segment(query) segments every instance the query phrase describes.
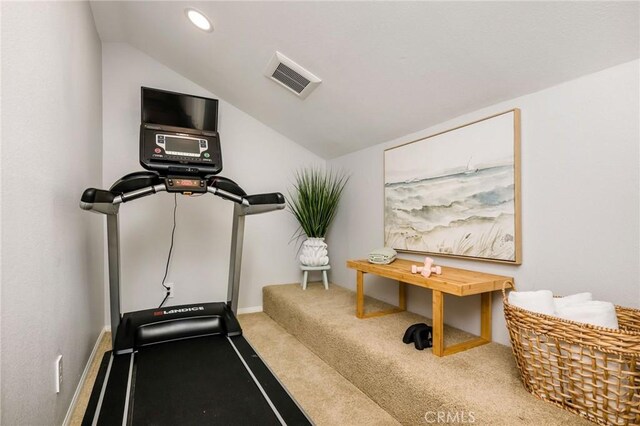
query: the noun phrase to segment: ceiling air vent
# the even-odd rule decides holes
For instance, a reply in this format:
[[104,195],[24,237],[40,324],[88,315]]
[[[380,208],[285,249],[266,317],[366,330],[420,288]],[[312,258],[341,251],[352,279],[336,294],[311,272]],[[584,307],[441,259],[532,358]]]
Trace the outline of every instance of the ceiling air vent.
[[299,97],[303,99],[321,83],[321,79],[316,76],[296,63],[279,52],[275,52],[263,74],[291,91]]

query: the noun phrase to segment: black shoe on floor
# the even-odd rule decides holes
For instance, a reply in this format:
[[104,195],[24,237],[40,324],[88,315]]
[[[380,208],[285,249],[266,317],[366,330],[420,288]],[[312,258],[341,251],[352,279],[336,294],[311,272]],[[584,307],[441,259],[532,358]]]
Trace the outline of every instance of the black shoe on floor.
[[428,327],[428,325],[424,323],[418,323],[410,326],[409,326],[404,335],[403,340],[404,343],[407,344],[414,342],[416,330],[420,328],[424,328]]
[[415,348],[419,350],[423,350],[426,348],[432,347],[432,327],[428,326],[416,329],[414,334],[414,338]]

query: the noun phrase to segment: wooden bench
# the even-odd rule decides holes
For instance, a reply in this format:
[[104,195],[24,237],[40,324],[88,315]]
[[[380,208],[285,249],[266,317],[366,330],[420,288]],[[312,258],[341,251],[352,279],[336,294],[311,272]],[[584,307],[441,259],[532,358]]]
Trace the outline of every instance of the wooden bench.
[[[428,279],[419,274],[411,274],[411,266],[419,263],[397,258],[392,264],[384,265],[373,264],[365,260],[347,260],[347,267],[357,270],[357,291],[356,316],[362,319],[385,315],[406,310],[406,284],[432,289],[433,296],[433,317],[432,321],[433,333],[433,353],[438,356],[449,355],[491,342],[491,320],[492,292],[503,288],[514,288],[514,281],[512,277],[503,276],[449,267],[442,267],[442,275],[432,274]],[[443,336],[444,293],[459,297],[481,294],[480,337],[445,348]],[[383,277],[397,280],[399,284],[399,303],[397,308],[383,311],[364,313],[364,273],[370,273]]]

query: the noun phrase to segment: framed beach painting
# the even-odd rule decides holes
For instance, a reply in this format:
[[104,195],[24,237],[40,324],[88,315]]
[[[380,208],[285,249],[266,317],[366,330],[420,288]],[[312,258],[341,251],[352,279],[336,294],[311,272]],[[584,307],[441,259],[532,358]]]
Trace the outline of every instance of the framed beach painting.
[[384,151],[384,221],[385,245],[399,251],[458,257],[481,260],[521,264],[520,199],[520,110],[515,109],[502,113]]

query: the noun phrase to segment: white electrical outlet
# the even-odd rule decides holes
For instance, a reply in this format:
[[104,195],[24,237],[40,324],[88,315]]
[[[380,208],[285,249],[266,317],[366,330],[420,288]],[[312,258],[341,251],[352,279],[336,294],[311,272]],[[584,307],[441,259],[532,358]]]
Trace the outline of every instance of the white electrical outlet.
[[55,379],[56,393],[60,393],[61,387],[63,380],[63,357],[60,353],[56,359],[55,364]]
[[[165,283],[165,286],[169,289],[167,290],[169,293],[169,298],[173,298],[174,296],[174,283]],[[165,294],[166,296],[166,293]]]

